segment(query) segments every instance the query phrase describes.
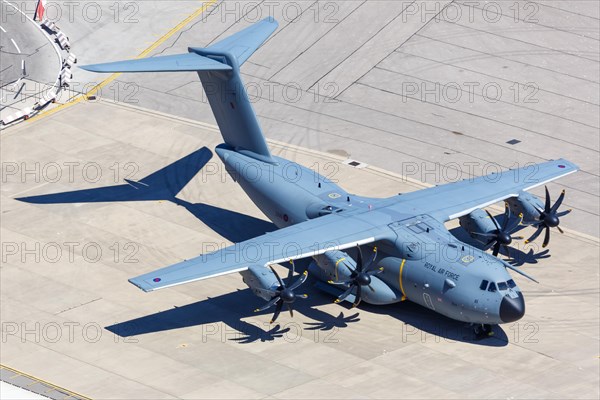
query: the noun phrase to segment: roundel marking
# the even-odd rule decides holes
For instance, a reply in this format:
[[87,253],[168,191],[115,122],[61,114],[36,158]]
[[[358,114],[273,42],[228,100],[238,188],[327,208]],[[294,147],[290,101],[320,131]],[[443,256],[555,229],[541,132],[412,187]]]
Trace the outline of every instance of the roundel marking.
[[475,257],[471,255],[466,255],[462,257],[461,260],[462,261],[465,263],[470,263],[474,261],[475,259]]

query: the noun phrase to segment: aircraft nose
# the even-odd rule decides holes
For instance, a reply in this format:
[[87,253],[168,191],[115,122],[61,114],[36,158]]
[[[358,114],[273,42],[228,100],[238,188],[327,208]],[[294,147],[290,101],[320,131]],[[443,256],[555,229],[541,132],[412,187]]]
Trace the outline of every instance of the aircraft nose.
[[525,312],[525,303],[524,298],[521,292],[518,292],[518,297],[512,298],[507,295],[501,300],[499,315],[500,313],[500,318],[503,322],[508,323],[516,321],[520,319],[524,316]]

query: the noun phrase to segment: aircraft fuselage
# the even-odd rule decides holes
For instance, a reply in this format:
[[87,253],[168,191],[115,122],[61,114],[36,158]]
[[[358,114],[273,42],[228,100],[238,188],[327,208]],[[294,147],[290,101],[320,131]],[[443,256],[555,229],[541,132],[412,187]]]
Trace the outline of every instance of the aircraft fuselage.
[[[450,234],[442,223],[427,215],[419,214],[417,210],[406,210],[401,201],[401,196],[379,199],[351,195],[335,183],[316,172],[291,161],[273,156],[277,163],[262,162],[222,145],[216,149],[228,172],[256,205],[277,227],[282,228],[330,213],[362,214],[376,208],[385,208],[391,217],[390,229],[396,233],[396,240],[374,243],[378,248],[376,264],[384,270],[372,279],[373,291],[363,290],[363,301],[373,304],[387,304],[409,300],[456,320],[479,324],[498,324],[516,321],[524,315],[525,307],[523,295],[510,276],[501,262],[491,255],[459,241]],[[343,252],[315,257],[312,266],[313,275],[325,282],[338,279],[353,267],[346,268],[338,261],[352,258]],[[369,254],[373,246],[365,246],[365,253]]]

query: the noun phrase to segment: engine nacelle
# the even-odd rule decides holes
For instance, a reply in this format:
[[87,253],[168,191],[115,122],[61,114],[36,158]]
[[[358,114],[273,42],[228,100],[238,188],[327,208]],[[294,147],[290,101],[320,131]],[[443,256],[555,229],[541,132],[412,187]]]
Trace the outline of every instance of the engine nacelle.
[[506,200],[506,201],[510,208],[512,213],[515,215],[523,214],[523,224],[531,224],[539,220],[540,213],[536,209],[544,210],[544,202],[536,196],[527,192],[521,191],[518,197],[513,197]]
[[275,275],[270,268],[266,268],[262,266],[250,266],[248,270],[240,272],[244,283],[252,290],[255,295],[267,301],[271,301],[271,297],[263,291],[268,290],[275,291],[280,286]]
[[340,251],[329,251],[320,255],[314,256],[317,268],[311,268],[311,272],[315,272],[318,278],[324,281],[346,281],[350,279],[351,273],[347,266],[353,271],[356,267],[356,262],[347,253]]
[[473,232],[484,233],[491,233],[495,231],[496,227],[485,211],[481,209],[477,209],[469,214],[461,217],[459,219],[460,226],[466,230],[472,238],[480,242],[485,243],[485,242],[481,236],[474,235]]
[[[355,270],[356,266],[356,262],[347,253],[340,251],[331,251],[314,257],[315,261],[310,264],[309,268],[311,276],[316,277],[323,281],[337,281],[335,282],[348,281],[351,279],[351,270]],[[386,275],[385,271],[380,275],[371,275],[371,285],[372,291],[365,286],[362,291],[362,300],[367,303],[379,305],[395,303],[401,301],[401,293],[386,282],[382,277]],[[390,272],[388,275],[391,280],[398,282],[397,273]],[[342,285],[334,285],[342,289],[346,288]],[[347,267],[350,267],[350,271]]]

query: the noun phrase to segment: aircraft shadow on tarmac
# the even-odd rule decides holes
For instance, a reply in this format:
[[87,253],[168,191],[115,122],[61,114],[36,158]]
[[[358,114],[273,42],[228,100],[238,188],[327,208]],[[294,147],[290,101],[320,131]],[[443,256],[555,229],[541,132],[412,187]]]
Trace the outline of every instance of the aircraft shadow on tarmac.
[[94,203],[103,202],[158,201],[168,201],[183,207],[215,232],[233,242],[240,242],[276,229],[275,225],[267,221],[229,210],[201,203],[192,203],[175,197],[189,182],[212,158],[212,153],[208,148],[204,147],[137,181],[125,180],[125,184],[96,188],[17,198],[17,200],[29,203],[38,204]]
[[[307,287],[308,299],[294,302],[294,311],[314,321],[301,323],[296,322],[283,312],[276,324],[268,324],[272,309],[257,313],[252,312],[252,308],[264,302],[247,289],[241,290],[178,307],[133,319],[105,327],[109,331],[119,336],[128,338],[146,334],[199,326],[204,339],[228,340],[240,343],[264,342],[278,340],[289,340],[294,341],[301,337],[314,338],[316,331],[329,331],[341,329],[351,329],[352,324],[361,323],[360,311],[387,315],[404,323],[397,333],[398,337],[409,340],[463,342],[486,346],[500,347],[508,345],[508,337],[501,326],[494,327],[494,337],[481,339],[474,336],[472,327],[465,323],[455,321],[408,301],[387,306],[374,306],[363,303],[359,309],[352,309],[350,303],[339,304],[342,308],[338,315],[334,316],[320,310],[316,307],[333,302],[334,298],[316,288]],[[265,320],[261,323],[243,321],[256,314]]]
[[[253,315],[250,305],[262,302],[248,289],[242,290],[108,326],[106,329],[120,336],[128,337],[169,330],[202,325],[208,335],[217,335],[241,343],[261,341],[285,340],[291,334],[297,335],[299,331],[327,331],[349,327],[360,320],[358,311],[351,310],[349,305],[335,317],[315,307],[334,301],[331,296],[312,287],[308,300],[295,302],[295,309],[314,321],[300,325],[286,322],[281,325],[257,324],[242,320]],[[37,204],[55,204],[142,201],[169,201],[183,207],[215,232],[233,242],[240,242],[276,229],[272,223],[240,213],[201,203],[194,204],[175,197],[212,157],[212,151],[204,147],[138,181],[126,180],[126,184],[58,193],[16,198],[20,201]],[[363,303],[359,309],[369,312],[389,315],[405,323],[406,332],[398,332],[398,335],[430,334],[437,338],[489,346],[505,346],[509,340],[501,327],[494,327],[494,337],[480,340],[474,336],[472,329],[468,324],[455,321],[410,302],[386,306],[373,306]],[[527,259],[535,261],[539,255],[526,254],[518,249],[511,249],[511,256],[522,265]],[[468,243],[474,242],[461,227],[451,231],[456,237]],[[296,266],[301,270],[307,266],[299,261]],[[258,315],[268,316],[270,309]],[[542,258],[550,255],[542,254]]]

